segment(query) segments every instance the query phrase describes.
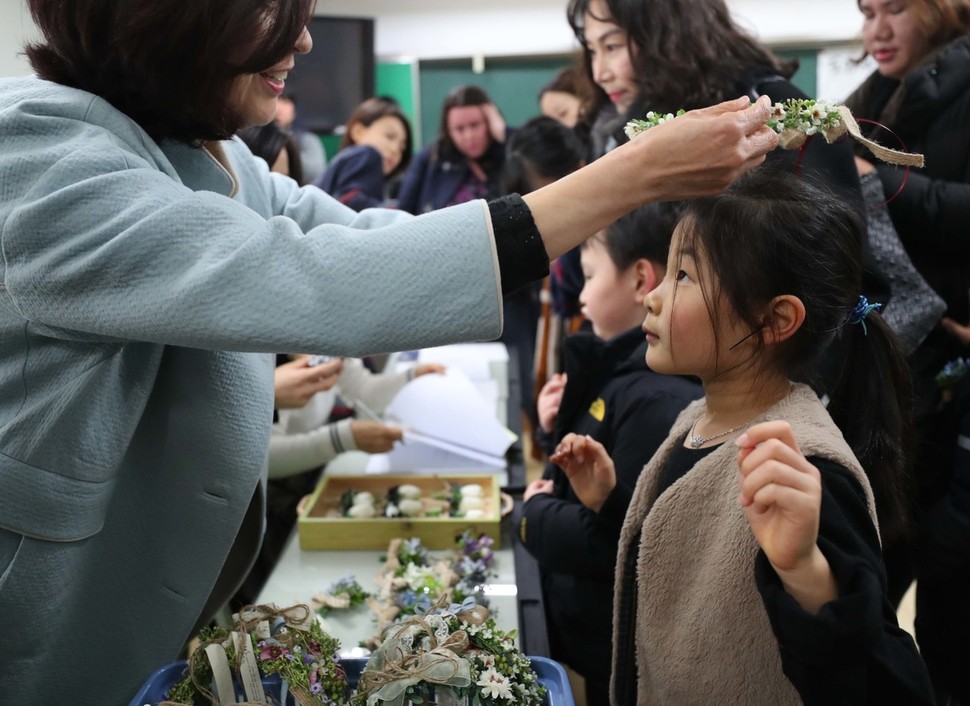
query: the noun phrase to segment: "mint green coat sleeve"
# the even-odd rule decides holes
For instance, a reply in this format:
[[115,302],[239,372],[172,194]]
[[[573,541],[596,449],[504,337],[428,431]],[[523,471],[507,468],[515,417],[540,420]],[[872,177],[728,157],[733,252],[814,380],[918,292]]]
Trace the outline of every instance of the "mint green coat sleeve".
[[41,147],[39,133],[52,118],[24,113],[4,125],[5,142],[24,146],[23,159],[1,158],[7,191],[23,191],[0,207],[7,301],[26,319],[87,337],[145,341],[220,350],[283,351],[319,350],[352,356],[459,340],[496,338],[500,329],[501,297],[486,209],[481,201],[418,218],[375,210],[356,215],[317,188],[302,188],[258,165],[238,141],[226,146],[239,183],[231,199],[219,167],[202,149],[163,144],[161,152],[122,141],[96,115],[114,110],[95,99],[85,122],[65,122],[58,140]]

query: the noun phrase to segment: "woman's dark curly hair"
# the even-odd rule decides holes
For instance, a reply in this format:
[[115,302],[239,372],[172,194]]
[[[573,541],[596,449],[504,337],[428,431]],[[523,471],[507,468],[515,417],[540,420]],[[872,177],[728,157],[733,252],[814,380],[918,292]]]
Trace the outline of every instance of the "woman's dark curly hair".
[[[635,67],[639,89],[639,98],[655,111],[674,112],[679,109],[695,109],[737,97],[740,78],[753,69],[763,69],[790,79],[798,64],[781,60],[735,23],[724,0],[603,0],[608,16],[596,18],[614,23],[628,34],[631,60]],[[578,39],[584,45],[583,28],[593,0],[570,0],[567,9],[567,19]],[[590,116],[607,101],[601,88],[588,108]],[[590,55],[584,51],[587,74],[592,77]]]

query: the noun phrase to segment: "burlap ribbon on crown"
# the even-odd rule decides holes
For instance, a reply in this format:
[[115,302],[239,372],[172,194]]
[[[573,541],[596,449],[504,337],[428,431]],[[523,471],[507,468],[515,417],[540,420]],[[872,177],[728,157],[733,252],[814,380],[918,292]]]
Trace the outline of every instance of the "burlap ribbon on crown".
[[[847,132],[856,140],[863,144],[874,156],[884,162],[902,166],[922,168],[925,163],[923,154],[903,152],[885,147],[863,136],[857,122],[849,109],[843,105],[838,105],[837,110],[841,119],[837,124],[822,131],[823,135],[828,143],[833,143]],[[788,128],[779,133],[779,147],[790,150],[799,149],[806,141],[808,137],[805,133],[795,128]]]
[[[451,615],[470,625],[481,625],[488,619],[488,610],[482,606],[465,603],[451,611],[415,616],[387,628],[384,633],[384,640],[371,657],[360,678],[358,693],[368,698],[368,704],[382,702],[391,706],[403,706],[408,688],[420,682],[460,688],[469,686],[471,682],[469,661],[462,656],[469,646],[468,634],[462,630],[448,634],[441,628]],[[440,610],[446,605],[443,598],[435,607]],[[413,642],[417,639],[421,644],[415,651]]]
[[308,632],[313,621],[313,611],[307,604],[298,604],[281,609],[274,605],[252,605],[243,607],[234,617],[234,630],[248,633],[255,631],[259,637],[263,623],[271,624],[281,618],[286,627]]
[[[281,609],[274,605],[252,605],[244,607],[234,617],[233,631],[241,634],[242,639],[249,640],[249,634],[254,631],[258,637],[270,637],[270,629],[274,622],[296,630],[308,631],[313,613],[309,606],[301,603],[287,608]],[[206,648],[212,645],[223,645],[228,641],[224,638],[210,640],[200,644],[189,657],[188,668],[193,684],[200,694],[214,704],[219,703],[218,698],[207,687],[196,678],[197,668],[200,660],[208,659]],[[313,706],[319,703],[307,690],[290,685],[290,692],[301,706]],[[291,647],[296,640],[285,631],[279,631],[271,636],[285,646]],[[237,706],[265,706],[264,702],[238,702]],[[175,702],[163,701],[158,706],[185,706]]]
[[325,592],[320,592],[314,596],[312,600],[320,606],[330,609],[339,610],[350,608],[351,599],[350,595],[343,593],[335,595]]

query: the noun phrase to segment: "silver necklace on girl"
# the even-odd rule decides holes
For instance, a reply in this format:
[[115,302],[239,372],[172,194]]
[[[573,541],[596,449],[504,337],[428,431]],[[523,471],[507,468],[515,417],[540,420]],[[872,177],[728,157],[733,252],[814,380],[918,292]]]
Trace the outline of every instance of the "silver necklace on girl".
[[741,430],[749,425],[750,421],[734,427],[722,432],[706,437],[702,437],[693,433],[698,420],[695,420],[691,427],[688,442],[692,449],[698,449],[708,442],[727,436]]

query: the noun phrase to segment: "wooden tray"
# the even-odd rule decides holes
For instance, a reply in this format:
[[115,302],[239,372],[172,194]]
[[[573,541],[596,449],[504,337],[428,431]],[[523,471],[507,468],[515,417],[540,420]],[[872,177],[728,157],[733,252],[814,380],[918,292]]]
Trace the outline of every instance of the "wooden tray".
[[[297,525],[301,549],[311,550],[384,550],[391,539],[417,537],[428,549],[445,549],[453,547],[457,536],[467,529],[476,534],[486,533],[493,541],[496,548],[501,546],[501,502],[497,476],[486,474],[463,474],[324,476],[314,492],[299,510]],[[482,486],[486,517],[470,520],[458,517],[349,518],[327,516],[333,511],[339,509],[341,496],[348,490],[369,491],[378,499],[383,498],[391,487],[406,484],[418,486],[424,495],[449,488],[453,482],[460,485],[475,484]]]

